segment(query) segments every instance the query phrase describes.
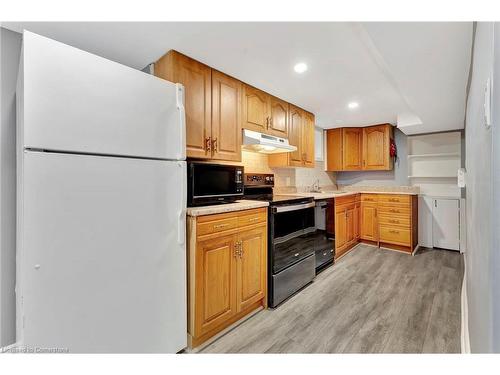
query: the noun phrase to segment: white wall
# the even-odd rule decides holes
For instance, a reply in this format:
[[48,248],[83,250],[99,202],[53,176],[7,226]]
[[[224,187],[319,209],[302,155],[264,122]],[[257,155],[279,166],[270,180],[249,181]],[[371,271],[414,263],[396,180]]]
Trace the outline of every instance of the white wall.
[[492,234],[493,232],[492,244],[491,267],[492,277],[491,284],[493,288],[492,293],[492,313],[493,321],[492,340],[493,352],[500,353],[500,218],[498,214],[500,213],[500,194],[498,193],[500,185],[500,104],[500,25],[497,21],[494,27],[494,82],[495,82],[493,94],[493,122],[492,137],[493,151],[492,166],[493,190],[495,193],[493,197],[492,208]]
[[1,95],[0,99],[1,107],[0,150],[0,347],[11,344],[15,341],[15,232],[16,174],[15,133],[16,129],[15,102],[15,90],[21,44],[21,35],[0,27],[1,47],[1,56],[0,60],[1,70]]
[[390,171],[359,171],[337,172],[336,178],[337,184],[342,185],[376,186],[380,185],[403,186],[409,185],[408,176],[407,143],[407,136],[399,130],[395,128],[394,135],[398,157],[394,165],[394,169]]
[[[481,23],[477,24],[474,46],[472,76],[467,105],[465,137],[466,137],[466,159],[467,177],[466,198],[467,230],[467,250],[465,257],[467,279],[466,283],[468,303],[468,321],[471,352],[492,352],[492,289],[500,286],[492,284],[491,264],[492,259],[491,227],[493,210],[492,205],[492,191],[498,196],[498,189],[493,190],[492,172],[492,133],[484,125],[483,117],[484,89],[486,81],[493,69],[493,23]],[[499,147],[500,142],[494,146]]]

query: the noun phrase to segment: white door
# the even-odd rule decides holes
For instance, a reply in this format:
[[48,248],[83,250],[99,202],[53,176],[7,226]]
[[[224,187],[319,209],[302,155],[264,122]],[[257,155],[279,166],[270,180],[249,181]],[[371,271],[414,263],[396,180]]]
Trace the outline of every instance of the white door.
[[183,91],[181,86],[78,49],[29,32],[24,32],[20,82],[18,97],[24,99],[19,119],[24,119],[24,138],[21,142],[24,147],[42,149],[98,154],[135,156],[179,160],[185,159],[185,137]]
[[32,347],[67,349],[72,352],[176,352],[186,346],[186,315],[185,195],[186,167],[184,162],[32,152],[26,152],[24,156],[24,171],[19,232],[18,271],[18,289],[21,299],[18,332],[22,344]]
[[459,216],[459,199],[433,199],[433,205],[432,209],[433,221],[432,229],[433,237],[433,247],[455,250],[459,250],[460,237]]

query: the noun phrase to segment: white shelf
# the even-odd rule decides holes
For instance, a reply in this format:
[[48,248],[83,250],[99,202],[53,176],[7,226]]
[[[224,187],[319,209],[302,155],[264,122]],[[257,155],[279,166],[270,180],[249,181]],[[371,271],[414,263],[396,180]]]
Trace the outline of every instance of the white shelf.
[[457,175],[452,176],[452,175],[445,176],[443,175],[439,176],[435,175],[409,175],[408,178],[457,178]]
[[436,157],[460,157],[460,154],[458,153],[436,153],[434,154],[418,154],[408,155],[408,158],[422,158],[431,157],[429,158]]

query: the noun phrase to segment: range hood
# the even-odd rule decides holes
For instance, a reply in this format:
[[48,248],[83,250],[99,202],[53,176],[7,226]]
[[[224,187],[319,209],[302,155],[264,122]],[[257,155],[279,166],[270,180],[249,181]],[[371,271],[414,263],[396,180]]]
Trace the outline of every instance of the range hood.
[[293,146],[289,144],[288,139],[265,134],[246,129],[243,129],[243,141],[242,147],[244,150],[268,154],[279,153],[292,152],[297,150],[297,147]]

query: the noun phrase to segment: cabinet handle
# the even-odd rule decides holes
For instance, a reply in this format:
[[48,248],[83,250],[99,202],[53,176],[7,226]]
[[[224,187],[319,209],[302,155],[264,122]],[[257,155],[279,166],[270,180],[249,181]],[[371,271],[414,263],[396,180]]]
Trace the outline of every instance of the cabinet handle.
[[244,252],[243,246],[242,245],[242,241],[239,241],[239,252],[240,258],[243,258]]
[[216,153],[217,151],[217,146],[218,148],[217,140],[219,139],[215,138],[212,142],[212,144],[213,152]]
[[266,117],[266,129],[269,129],[269,117]]
[[272,129],[273,126],[273,119],[271,116],[269,122]]
[[215,226],[212,228],[217,229],[223,228],[229,225],[230,224],[216,224],[218,225],[213,225]]
[[254,222],[259,220],[259,217],[254,217],[249,219],[250,222]]
[[211,137],[207,137],[205,140],[205,147],[206,153],[209,152],[211,152],[211,146],[212,142],[211,141]]
[[392,202],[399,202],[400,200],[396,198],[390,198],[389,201]]
[[235,242],[234,249],[234,256],[236,259],[239,255],[239,242]]
[[400,211],[395,209],[390,209],[390,212],[397,213],[401,212]]
[[434,200],[434,204],[437,209],[437,200]]
[[395,230],[390,230],[390,233],[398,234],[400,232]]
[[389,222],[392,223],[398,223],[401,221],[397,220],[394,220],[390,219]]

